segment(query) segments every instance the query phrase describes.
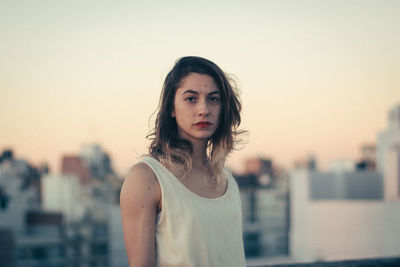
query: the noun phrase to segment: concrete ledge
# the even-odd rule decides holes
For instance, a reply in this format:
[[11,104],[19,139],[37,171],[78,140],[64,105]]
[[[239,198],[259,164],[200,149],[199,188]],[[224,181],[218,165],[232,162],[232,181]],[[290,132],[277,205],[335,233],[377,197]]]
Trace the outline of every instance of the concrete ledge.
[[400,267],[400,257],[394,257],[392,258],[387,258],[365,259],[361,259],[351,260],[322,262],[304,263],[298,263],[276,264],[252,265],[250,266],[255,267],[288,267],[292,266],[297,267]]

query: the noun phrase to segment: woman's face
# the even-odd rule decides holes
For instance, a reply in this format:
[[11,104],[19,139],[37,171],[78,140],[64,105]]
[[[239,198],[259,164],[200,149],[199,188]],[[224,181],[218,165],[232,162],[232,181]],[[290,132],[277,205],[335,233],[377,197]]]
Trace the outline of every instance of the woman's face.
[[207,75],[195,73],[191,73],[183,79],[175,94],[174,101],[174,107],[171,115],[176,119],[179,137],[190,141],[191,143],[199,141],[206,141],[211,137],[218,127],[220,121],[221,99],[221,93],[213,78]]

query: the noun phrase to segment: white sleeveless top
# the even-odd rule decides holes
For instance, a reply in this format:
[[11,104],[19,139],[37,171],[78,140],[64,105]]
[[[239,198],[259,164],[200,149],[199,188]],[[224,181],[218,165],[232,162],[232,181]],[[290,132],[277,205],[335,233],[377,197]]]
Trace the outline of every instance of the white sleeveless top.
[[179,181],[171,172],[155,159],[150,157],[145,157],[140,160],[149,165],[155,174],[160,184],[162,196],[162,209],[159,220],[156,224],[156,266],[161,267],[246,267],[242,235],[242,222],[241,203],[239,191],[237,184],[229,170],[225,169],[228,181],[227,189],[224,195],[216,198],[201,197],[190,190]]

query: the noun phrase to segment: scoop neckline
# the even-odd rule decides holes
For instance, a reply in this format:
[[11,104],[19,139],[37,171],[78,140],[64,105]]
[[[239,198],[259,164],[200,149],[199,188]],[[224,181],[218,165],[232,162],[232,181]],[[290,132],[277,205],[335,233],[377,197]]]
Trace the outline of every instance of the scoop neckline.
[[159,161],[152,157],[148,156],[151,160],[153,160],[163,168],[169,175],[173,177],[176,182],[186,191],[192,195],[198,198],[203,199],[209,201],[214,201],[219,200],[226,197],[228,194],[229,189],[230,191],[231,184],[228,177],[230,176],[226,175],[226,179],[227,183],[226,189],[223,195],[220,196],[215,198],[209,198],[201,196],[195,193],[188,188],[183,184],[180,181],[175,175],[162,164]]

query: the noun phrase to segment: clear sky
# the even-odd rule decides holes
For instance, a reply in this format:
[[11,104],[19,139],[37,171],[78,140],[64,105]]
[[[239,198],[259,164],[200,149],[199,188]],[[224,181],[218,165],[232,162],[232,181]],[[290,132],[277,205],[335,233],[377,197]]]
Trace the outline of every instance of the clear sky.
[[163,80],[177,58],[189,55],[203,56],[217,63],[223,70],[236,76],[240,87],[243,106],[243,128],[250,132],[246,146],[240,151],[233,153],[227,165],[240,171],[242,159],[257,155],[271,157],[277,165],[291,167],[295,159],[314,153],[322,167],[334,159],[358,159],[360,145],[367,142],[375,142],[376,134],[385,128],[388,109],[400,101],[400,1],[337,0],[333,1],[92,1],[15,1],[2,0],[0,4],[0,149],[13,148],[17,157],[25,158],[34,163],[49,162],[53,171],[59,171],[61,155],[78,153],[82,143],[99,142],[111,156],[114,166],[119,173],[124,173],[146,150],[148,143],[145,137],[155,120],[148,121],[157,104]]

